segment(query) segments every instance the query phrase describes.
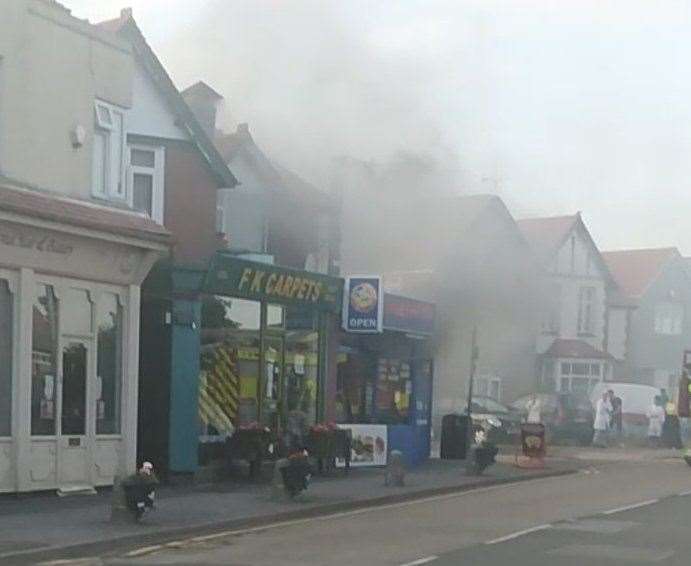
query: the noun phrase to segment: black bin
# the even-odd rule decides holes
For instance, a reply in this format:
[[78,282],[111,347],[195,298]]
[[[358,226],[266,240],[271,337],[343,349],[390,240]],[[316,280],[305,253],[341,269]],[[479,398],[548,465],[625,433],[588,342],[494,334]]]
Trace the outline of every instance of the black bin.
[[465,459],[467,448],[467,435],[468,419],[467,415],[449,414],[442,418],[440,456],[443,459]]

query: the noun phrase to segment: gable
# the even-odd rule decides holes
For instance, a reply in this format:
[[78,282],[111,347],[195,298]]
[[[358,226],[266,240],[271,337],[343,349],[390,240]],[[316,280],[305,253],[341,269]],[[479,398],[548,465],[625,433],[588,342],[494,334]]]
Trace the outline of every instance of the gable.
[[138,63],[135,67],[133,85],[133,96],[134,104],[127,116],[129,133],[139,135],[159,138],[189,141],[189,136],[177,123],[175,115],[171,110],[167,102],[156,87],[146,71]]
[[580,221],[574,225],[570,232],[566,235],[549,265],[548,269],[552,274],[568,275],[580,277],[592,277],[602,279],[608,279],[609,275],[602,261],[599,250],[595,247],[590,236]]

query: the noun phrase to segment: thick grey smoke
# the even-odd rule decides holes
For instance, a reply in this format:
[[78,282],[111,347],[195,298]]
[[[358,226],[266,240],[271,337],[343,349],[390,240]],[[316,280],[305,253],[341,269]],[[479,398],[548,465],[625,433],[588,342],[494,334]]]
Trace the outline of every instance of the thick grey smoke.
[[[317,183],[326,184],[331,157],[346,155],[364,161],[386,162],[398,152],[450,157],[459,170],[459,191],[497,191],[517,214],[562,214],[581,210],[602,248],[676,244],[691,253],[691,232],[684,227],[690,206],[691,140],[686,126],[691,120],[691,80],[687,71],[687,55],[691,50],[691,24],[688,0],[587,0],[579,2],[554,2],[550,0],[440,0],[397,2],[301,0],[206,0],[194,4],[180,0],[129,0],[143,29],[181,88],[202,77],[227,96],[225,123],[249,122],[257,140],[273,155]],[[86,13],[97,5],[117,5],[117,1],[62,0]]]

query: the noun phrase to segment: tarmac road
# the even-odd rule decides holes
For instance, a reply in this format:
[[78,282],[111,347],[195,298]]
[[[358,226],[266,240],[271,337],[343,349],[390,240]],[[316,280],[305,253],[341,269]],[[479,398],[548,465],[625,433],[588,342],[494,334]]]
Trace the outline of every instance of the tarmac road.
[[153,565],[186,564],[244,566],[305,565],[393,565],[397,566],[477,564],[557,565],[690,564],[691,542],[691,469],[679,459],[602,462],[585,466],[579,474],[486,488],[468,492],[289,523],[245,532],[229,533],[180,541],[161,548],[142,548],[129,555],[97,558],[70,563],[85,565]]

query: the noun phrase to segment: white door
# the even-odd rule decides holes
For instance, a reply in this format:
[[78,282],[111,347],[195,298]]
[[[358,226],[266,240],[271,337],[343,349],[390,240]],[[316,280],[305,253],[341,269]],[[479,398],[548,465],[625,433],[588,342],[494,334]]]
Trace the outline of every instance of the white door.
[[92,367],[89,342],[85,340],[65,338],[62,345],[61,358],[62,373],[58,385],[59,412],[58,427],[58,487],[80,486],[91,485],[90,473],[89,428],[88,376],[92,374]]

